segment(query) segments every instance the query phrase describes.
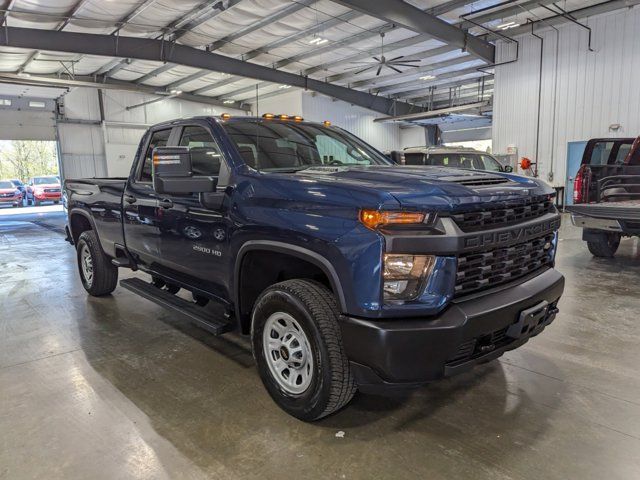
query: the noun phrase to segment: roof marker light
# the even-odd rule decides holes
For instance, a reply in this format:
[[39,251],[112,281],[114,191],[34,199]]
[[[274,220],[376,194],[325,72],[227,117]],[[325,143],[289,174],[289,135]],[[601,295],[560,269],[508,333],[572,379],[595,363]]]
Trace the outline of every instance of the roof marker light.
[[262,115],[262,118],[267,119],[271,119],[275,118],[275,115],[271,113],[266,113]]
[[281,120],[288,120],[290,117],[288,115],[284,114],[280,114],[279,116],[278,114],[278,118]]
[[325,120],[324,122],[323,120],[323,125],[327,127],[331,126],[331,122],[327,120]]
[[304,118],[300,116],[297,116],[297,115],[293,117],[293,120],[296,122],[300,122],[304,121]]
[[231,118],[231,114],[227,113],[223,113],[222,112],[221,117],[223,120],[227,120]]

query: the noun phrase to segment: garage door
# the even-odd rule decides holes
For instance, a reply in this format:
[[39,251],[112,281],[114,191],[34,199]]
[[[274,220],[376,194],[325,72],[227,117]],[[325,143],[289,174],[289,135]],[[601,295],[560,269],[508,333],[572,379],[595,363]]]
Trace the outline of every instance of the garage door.
[[55,101],[51,99],[36,99],[9,97],[0,96],[0,140],[47,140],[52,141],[56,140],[55,131]]

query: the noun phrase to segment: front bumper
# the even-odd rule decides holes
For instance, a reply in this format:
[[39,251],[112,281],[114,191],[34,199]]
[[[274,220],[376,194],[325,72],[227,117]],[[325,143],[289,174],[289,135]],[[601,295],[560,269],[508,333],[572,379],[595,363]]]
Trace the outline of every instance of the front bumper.
[[367,320],[343,316],[340,323],[345,350],[360,390],[373,391],[413,387],[465,371],[476,365],[498,357],[507,351],[518,347],[540,332],[553,321],[557,312],[556,306],[564,288],[564,277],[554,269],[548,269],[542,273],[516,285],[499,288],[492,292],[471,298],[455,300],[438,316],[425,319],[413,319]]
[[22,198],[21,196],[16,196],[14,197],[0,197],[0,204],[17,204],[21,202]]

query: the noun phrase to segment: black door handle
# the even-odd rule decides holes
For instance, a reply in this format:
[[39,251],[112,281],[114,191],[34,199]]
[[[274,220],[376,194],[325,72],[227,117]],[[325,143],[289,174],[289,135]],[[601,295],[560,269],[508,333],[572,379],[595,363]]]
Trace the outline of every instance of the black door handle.
[[168,209],[173,207],[173,203],[171,200],[167,199],[161,199],[159,202],[160,207],[165,208],[163,209]]
[[136,202],[137,200],[137,198],[131,195],[125,194],[123,198],[127,203],[132,204]]

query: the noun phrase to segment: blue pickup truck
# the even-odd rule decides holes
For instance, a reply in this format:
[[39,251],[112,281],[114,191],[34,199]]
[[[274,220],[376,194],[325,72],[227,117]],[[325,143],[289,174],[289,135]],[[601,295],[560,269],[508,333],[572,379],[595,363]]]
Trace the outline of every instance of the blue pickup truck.
[[[503,173],[421,166],[399,166],[353,135],[328,123],[309,123],[298,117],[266,115],[261,118],[221,116],[175,120],[152,127],[142,138],[129,178],[65,180],[68,213],[67,238],[76,247],[80,278],[90,296],[108,295],[116,288],[119,268],[138,270],[147,275],[121,280],[120,285],[183,316],[215,335],[233,331],[250,336],[258,371],[266,389],[280,407],[293,416],[311,422],[346,406],[358,389],[371,392],[407,389],[465,371],[523,344],[554,320],[565,281],[554,265],[560,219],[554,204],[554,191],[538,180]],[[213,317],[205,304],[213,300],[227,313]]]

